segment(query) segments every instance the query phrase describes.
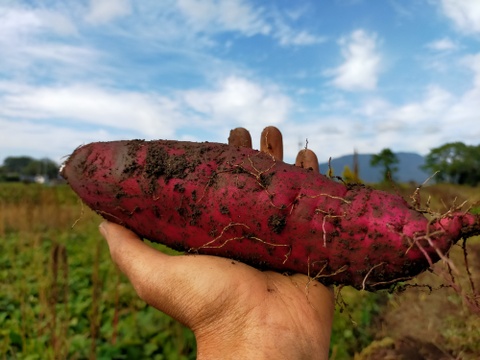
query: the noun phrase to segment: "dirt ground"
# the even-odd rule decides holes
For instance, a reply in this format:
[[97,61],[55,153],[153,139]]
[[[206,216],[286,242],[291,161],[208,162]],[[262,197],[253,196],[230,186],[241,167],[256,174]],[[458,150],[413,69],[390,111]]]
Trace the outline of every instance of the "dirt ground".
[[[480,359],[480,238],[475,238],[467,243],[467,258],[471,275],[469,276],[465,266],[464,253],[461,244],[455,246],[450,253],[450,258],[460,272],[454,276],[456,286],[463,287],[460,294],[451,287],[441,287],[449,282],[436,274],[448,269],[443,264],[437,264],[434,273],[430,272],[424,273],[412,282],[416,284],[427,284],[435,289],[431,291],[428,287],[410,287],[402,293],[393,295],[378,321],[379,331],[374,342],[360,353],[355,356],[355,360],[423,360]],[[470,307],[467,302],[465,298],[470,298]]]

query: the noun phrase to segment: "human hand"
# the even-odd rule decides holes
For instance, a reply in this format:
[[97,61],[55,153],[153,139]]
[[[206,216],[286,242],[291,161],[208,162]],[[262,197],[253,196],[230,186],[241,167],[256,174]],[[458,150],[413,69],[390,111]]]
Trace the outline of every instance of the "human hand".
[[[204,255],[169,256],[147,245],[137,235],[123,227],[109,222],[103,222],[100,226],[100,231],[107,241],[113,261],[130,280],[138,295],[149,304],[184,324],[194,332],[197,343],[197,359],[327,359],[334,308],[333,292],[328,288],[304,275],[298,274],[288,276],[270,271],[263,272],[242,263],[228,259]],[[303,166],[308,167],[319,164],[309,164],[310,160],[304,158]]]

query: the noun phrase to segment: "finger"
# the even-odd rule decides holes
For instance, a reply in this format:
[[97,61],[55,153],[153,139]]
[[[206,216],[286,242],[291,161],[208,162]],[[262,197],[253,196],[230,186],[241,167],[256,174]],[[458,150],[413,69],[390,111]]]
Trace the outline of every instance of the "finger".
[[[103,222],[99,227],[109,246],[112,259],[129,279],[140,298],[149,304],[193,329],[197,327],[199,321],[213,315],[204,315],[211,313],[217,316],[221,315],[221,307],[211,305],[223,298],[223,291],[231,286],[236,289],[240,273],[257,271],[245,265],[227,259],[205,255],[199,256],[169,256],[151,247],[142,241],[137,235],[123,227],[109,222]],[[228,297],[228,291],[224,297]],[[230,308],[226,306],[226,311]]]
[[295,165],[306,169],[312,168],[315,172],[319,173],[319,167],[318,160],[316,155],[312,150],[308,149],[303,149],[301,150],[300,150],[296,158]]
[[128,278],[140,298],[152,306],[183,323],[188,325],[188,317],[182,313],[186,306],[185,302],[187,287],[183,286],[184,282],[181,277],[184,273],[179,274],[175,267],[174,257],[166,255],[147,245],[133,232],[119,225],[105,221],[100,226],[100,231],[107,241],[113,261]]
[[228,144],[233,146],[242,147],[252,148],[252,141],[251,136],[248,130],[244,128],[240,127],[237,128],[233,129],[232,129],[229,136],[228,140]]
[[260,141],[260,151],[266,152],[273,156],[276,160],[283,161],[283,140],[282,135],[279,129],[273,126],[268,126],[262,131]]
[[145,272],[148,271],[146,264],[150,264],[154,262],[161,265],[162,260],[167,260],[169,256],[158,251],[149,246],[140,239],[136,234],[122,226],[104,220],[99,226],[99,230],[106,240],[109,247],[112,260],[129,279],[135,284],[140,283]]

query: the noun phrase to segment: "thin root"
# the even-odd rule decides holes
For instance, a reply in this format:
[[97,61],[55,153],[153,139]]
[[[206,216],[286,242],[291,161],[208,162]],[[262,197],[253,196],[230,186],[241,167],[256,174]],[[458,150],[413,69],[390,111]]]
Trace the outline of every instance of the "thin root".
[[369,276],[374,269],[376,269],[376,268],[386,264],[385,262],[382,262],[372,267],[371,268],[367,273],[364,278],[362,282],[362,290],[365,290],[366,281]]
[[240,226],[249,229],[251,228],[247,225],[242,223],[230,223],[223,228],[219,236],[208,242],[197,249],[197,250],[202,249],[216,249],[224,247],[228,242],[238,240],[246,239],[258,241],[269,246],[278,247],[286,247],[289,249],[285,257],[284,264],[288,259],[289,254],[290,256],[291,250],[291,246],[287,244],[277,244],[265,241],[257,237],[247,236],[237,236],[229,238],[224,240],[218,245],[212,245],[216,242],[223,236],[225,232],[231,228],[236,226]]

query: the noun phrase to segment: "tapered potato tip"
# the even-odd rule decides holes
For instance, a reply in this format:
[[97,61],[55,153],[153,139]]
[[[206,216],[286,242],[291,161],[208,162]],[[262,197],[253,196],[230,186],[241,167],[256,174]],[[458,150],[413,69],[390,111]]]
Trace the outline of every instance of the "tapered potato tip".
[[319,167],[318,160],[316,155],[312,150],[308,149],[304,149],[300,150],[296,158],[295,165],[306,169],[311,168],[316,172],[318,173],[319,171]]
[[251,136],[248,130],[242,127],[237,127],[239,128],[232,129],[229,136],[228,140],[228,144],[234,146],[241,147],[252,148],[252,141]]
[[274,157],[277,160],[283,161],[283,138],[281,133],[279,129],[273,126],[268,126],[263,130],[261,134],[260,145],[260,151],[268,153]]

